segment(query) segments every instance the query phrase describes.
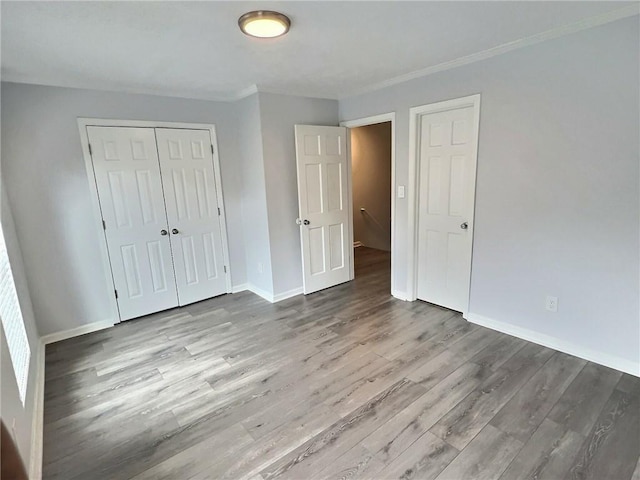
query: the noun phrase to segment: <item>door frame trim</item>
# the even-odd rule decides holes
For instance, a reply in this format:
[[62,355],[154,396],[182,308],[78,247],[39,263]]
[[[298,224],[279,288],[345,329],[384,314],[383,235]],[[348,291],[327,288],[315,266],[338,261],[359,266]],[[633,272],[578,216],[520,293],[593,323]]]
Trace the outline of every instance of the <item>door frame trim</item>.
[[[395,228],[396,224],[395,220],[396,216],[396,149],[396,111],[350,120],[340,122],[340,126],[346,127],[348,131],[353,128],[378,124],[380,123],[391,122],[391,291],[391,295],[402,300],[406,300],[406,295],[395,290],[395,270],[397,266],[393,259],[396,257],[396,237]],[[351,246],[354,242],[353,231],[353,197],[352,174],[351,141],[350,134],[347,137],[347,152],[348,156],[347,169],[348,183],[349,229],[349,240]],[[351,281],[355,278],[354,263],[354,254],[351,255],[350,274]]]
[[102,215],[92,159],[89,150],[89,140],[87,130],[88,126],[109,127],[157,128],[164,128],[198,130],[208,130],[214,148],[213,159],[218,205],[221,211],[220,220],[224,265],[228,268],[225,274],[226,280],[226,293],[232,293],[231,274],[231,267],[229,259],[228,235],[220,166],[218,141],[214,124],[129,120],[78,117],[77,121],[89,187],[91,194],[91,203],[96,232],[102,240],[99,243],[99,247],[102,265],[108,290],[107,295],[111,309],[111,318],[117,319],[116,323],[122,322],[114,292],[115,287],[105,232],[102,223]]
[[471,227],[471,261],[469,275],[467,282],[467,295],[462,314],[463,318],[467,319],[469,308],[469,298],[471,282],[471,273],[473,266],[473,249],[475,226],[475,213],[477,177],[480,109],[481,93],[410,108],[409,113],[410,120],[409,137],[408,202],[408,223],[407,290],[411,301],[417,300],[417,281],[418,267],[416,263],[418,246],[418,230],[419,213],[417,192],[418,188],[419,170],[418,157],[420,149],[420,137],[418,131],[420,127],[420,119],[422,115],[447,111],[460,108],[473,107],[473,123],[472,154],[474,162],[474,196],[470,219]]

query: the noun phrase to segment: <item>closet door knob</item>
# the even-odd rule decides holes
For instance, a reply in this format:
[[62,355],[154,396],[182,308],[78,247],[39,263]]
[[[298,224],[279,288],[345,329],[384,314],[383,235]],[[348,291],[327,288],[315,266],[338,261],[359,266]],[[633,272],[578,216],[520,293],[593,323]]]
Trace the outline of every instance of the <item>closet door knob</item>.
[[167,230],[163,229],[162,229],[160,233],[162,236],[166,236],[168,234]]
[[172,229],[171,233],[174,234],[174,235],[179,233],[178,229],[174,229],[176,228]]

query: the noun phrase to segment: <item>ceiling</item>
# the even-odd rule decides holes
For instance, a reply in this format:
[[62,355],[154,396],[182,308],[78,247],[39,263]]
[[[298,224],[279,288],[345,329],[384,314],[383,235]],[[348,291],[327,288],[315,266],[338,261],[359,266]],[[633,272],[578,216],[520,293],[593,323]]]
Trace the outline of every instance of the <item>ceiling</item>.
[[[1,1],[1,80],[29,83],[220,100],[238,98],[257,89],[265,91],[330,98],[339,98],[492,54],[578,28],[566,26],[582,22],[582,26],[596,24],[637,10],[637,2],[403,2],[399,1],[377,2],[263,2],[120,2],[104,1],[82,2],[23,2]],[[238,16],[255,9],[272,9],[287,14],[292,20],[292,30],[283,38],[260,40],[244,36],[237,27]]]

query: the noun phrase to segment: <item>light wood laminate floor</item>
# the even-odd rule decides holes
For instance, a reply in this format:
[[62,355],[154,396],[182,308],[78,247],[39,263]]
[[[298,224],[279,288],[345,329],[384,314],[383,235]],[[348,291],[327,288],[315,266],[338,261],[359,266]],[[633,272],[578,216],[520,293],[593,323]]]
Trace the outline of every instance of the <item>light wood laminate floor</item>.
[[307,296],[300,296],[272,305],[250,292],[229,295],[120,324],[113,328],[47,346],[46,356],[44,478],[49,479],[313,479],[317,478],[424,479],[562,479],[627,480],[640,478],[640,379],[466,322],[459,314],[421,302],[404,302],[389,297],[389,254],[359,247],[356,251],[356,281]]

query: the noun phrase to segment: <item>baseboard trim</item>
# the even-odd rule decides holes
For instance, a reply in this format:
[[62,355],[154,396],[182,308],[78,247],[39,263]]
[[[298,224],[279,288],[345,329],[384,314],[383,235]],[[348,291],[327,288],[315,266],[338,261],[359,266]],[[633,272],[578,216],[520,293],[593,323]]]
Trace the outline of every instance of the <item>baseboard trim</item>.
[[53,333],[41,337],[41,341],[46,345],[89,333],[113,327],[116,322],[113,320],[105,320],[92,323],[71,329]]
[[252,284],[248,284],[246,289],[272,303],[276,303],[287,299],[303,293],[303,287],[300,287],[274,295],[274,294],[261,289]]
[[634,362],[602,352],[597,351],[567,342],[558,338],[521,327],[510,324],[472,313],[469,313],[467,320],[472,323],[482,326],[528,341],[587,360],[634,376],[640,377],[640,363]]
[[273,303],[276,303],[287,299],[301,294],[303,293],[303,287],[297,287],[297,288],[284,292],[274,295],[273,299]]
[[233,286],[232,287],[231,293],[233,294],[249,290],[249,285],[246,283],[242,283],[244,284],[241,284]]
[[391,295],[395,298],[405,301],[411,301],[406,293],[398,290],[392,290]]
[[29,478],[33,480],[38,480],[42,479],[43,443],[43,426],[44,404],[45,361],[45,345],[41,338],[38,344],[38,349],[36,359],[37,364],[35,377],[34,408],[32,423],[31,454],[29,461]]
[[256,286],[252,284],[248,284],[248,290],[257,295],[270,302],[270,303],[274,303],[273,298],[273,294],[264,290],[263,290]]

